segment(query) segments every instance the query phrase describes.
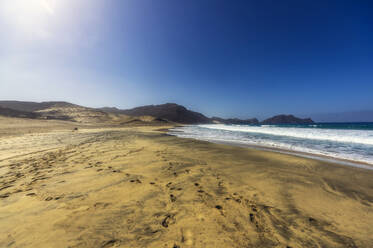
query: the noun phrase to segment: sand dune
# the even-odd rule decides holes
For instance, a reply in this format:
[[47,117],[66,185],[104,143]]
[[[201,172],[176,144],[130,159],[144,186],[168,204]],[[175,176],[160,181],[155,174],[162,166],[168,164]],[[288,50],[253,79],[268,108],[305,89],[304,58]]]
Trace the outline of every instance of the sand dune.
[[[168,121],[164,119],[147,115],[139,115],[131,116],[118,112],[103,111],[103,110],[86,107],[66,102],[43,102],[39,103],[35,102],[5,101],[0,101],[0,118],[11,117],[19,117],[31,119],[48,120],[60,120],[74,122],[81,124],[94,125],[116,125],[120,124],[123,125],[132,124],[130,125],[139,124],[143,125],[146,124],[163,124]],[[39,122],[33,121],[31,123],[37,123]],[[5,128],[1,127],[0,130]],[[42,126],[48,126],[47,124]],[[26,125],[25,128],[29,128]]]
[[54,123],[48,132],[23,133],[0,137],[0,247],[373,247],[373,190],[372,171],[363,170],[280,154],[177,138],[163,134],[157,126],[137,127],[80,127],[74,132],[68,124],[63,128]]

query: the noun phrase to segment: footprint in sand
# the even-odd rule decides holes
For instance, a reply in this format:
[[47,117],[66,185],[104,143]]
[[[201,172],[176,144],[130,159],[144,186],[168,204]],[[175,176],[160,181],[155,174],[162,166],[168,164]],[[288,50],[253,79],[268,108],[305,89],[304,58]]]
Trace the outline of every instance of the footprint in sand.
[[170,194],[170,198],[171,202],[175,202],[177,198],[175,198],[177,197],[172,194]]
[[2,199],[6,198],[10,196],[9,193],[5,193],[7,194],[0,195],[1,200]]
[[101,246],[101,248],[104,248],[111,247],[119,243],[119,240],[115,239],[111,239],[113,240],[104,241]]
[[110,204],[111,203],[98,202],[94,204],[94,208],[105,208],[109,206]]
[[249,214],[250,220],[252,222],[254,222],[254,214],[252,213]]
[[175,216],[172,214],[167,214],[165,218],[163,220],[161,224],[163,227],[168,228],[170,224],[174,224],[175,222]]
[[308,220],[310,224],[317,224],[317,220],[311,217],[309,217]]

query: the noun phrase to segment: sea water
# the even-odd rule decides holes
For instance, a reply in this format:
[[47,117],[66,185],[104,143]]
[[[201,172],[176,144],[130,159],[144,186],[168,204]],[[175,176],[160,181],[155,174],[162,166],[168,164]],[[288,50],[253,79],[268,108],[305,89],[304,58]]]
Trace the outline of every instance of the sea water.
[[255,146],[277,150],[279,149],[287,151],[322,156],[342,160],[347,160],[360,163],[365,163],[373,165],[373,123],[319,123],[307,125],[226,125],[222,124],[192,125],[174,128],[169,133],[178,137],[191,138],[221,143],[227,143],[241,145]]

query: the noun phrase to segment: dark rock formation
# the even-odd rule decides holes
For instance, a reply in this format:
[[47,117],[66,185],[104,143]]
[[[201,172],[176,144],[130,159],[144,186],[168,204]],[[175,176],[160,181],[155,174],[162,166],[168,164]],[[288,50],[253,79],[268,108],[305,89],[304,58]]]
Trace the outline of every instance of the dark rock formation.
[[151,105],[139,107],[127,110],[121,110],[117,113],[125,114],[131,116],[152,116],[158,118],[163,119],[174,122],[185,124],[196,124],[211,123],[211,120],[207,117],[200,113],[191,111],[180,105],[173,103],[166,103],[168,104],[155,105]]
[[278,115],[273,117],[272,117],[261,122],[260,124],[267,125],[286,124],[312,124],[314,123],[312,119],[308,118],[304,119],[298,118],[292,115]]

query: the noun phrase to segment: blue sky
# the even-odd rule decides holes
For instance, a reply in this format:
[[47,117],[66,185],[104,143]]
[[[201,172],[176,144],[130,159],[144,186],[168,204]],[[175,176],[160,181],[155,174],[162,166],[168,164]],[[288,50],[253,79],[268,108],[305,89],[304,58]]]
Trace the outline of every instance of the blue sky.
[[313,1],[309,0],[259,1],[221,1],[215,0],[166,1],[135,0],[131,1],[107,0],[14,0],[0,2],[0,99],[37,101],[64,100],[91,107],[112,106],[127,108],[140,105],[176,102],[211,116],[216,115],[226,117],[255,117],[263,118],[274,114],[285,113],[305,115],[317,113],[373,109],[373,1]]

